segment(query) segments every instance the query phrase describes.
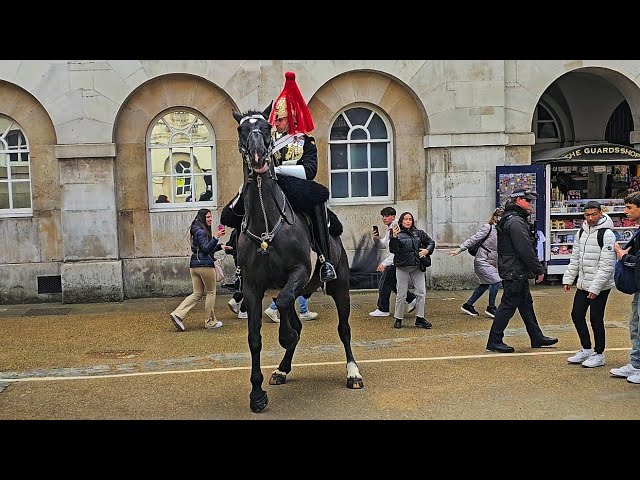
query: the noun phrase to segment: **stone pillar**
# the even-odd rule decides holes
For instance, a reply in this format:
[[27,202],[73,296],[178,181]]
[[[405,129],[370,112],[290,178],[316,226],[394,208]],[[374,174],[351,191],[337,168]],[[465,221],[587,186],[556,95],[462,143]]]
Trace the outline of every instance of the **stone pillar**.
[[61,196],[61,215],[63,246],[63,264],[61,269],[62,291],[62,303],[77,303],[119,301],[123,299],[122,266],[119,256],[114,177],[115,144],[90,144],[86,145],[56,145],[56,155],[59,161]]

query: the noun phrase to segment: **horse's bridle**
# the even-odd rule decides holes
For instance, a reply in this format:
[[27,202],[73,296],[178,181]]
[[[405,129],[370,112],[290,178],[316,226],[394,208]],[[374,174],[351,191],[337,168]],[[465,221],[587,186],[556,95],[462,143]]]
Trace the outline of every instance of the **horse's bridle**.
[[[249,132],[247,136],[246,144],[241,143],[240,138],[238,142],[238,148],[244,161],[247,165],[249,171],[249,175],[253,178],[253,169],[251,165],[251,158],[248,151],[248,141],[253,134],[258,134],[264,139],[261,132],[258,128],[252,128]],[[270,134],[266,144],[267,150],[265,155],[266,157],[266,161],[269,165],[269,169],[271,173],[272,167],[273,138]],[[258,119],[265,120],[263,116],[259,114],[254,114],[243,117],[238,124],[241,125],[246,121],[250,121],[250,123],[255,123]]]
[[[267,252],[271,242],[283,224],[283,220],[291,225],[292,223],[286,216],[286,208],[288,201],[283,191],[282,196],[283,204],[281,208],[272,189],[271,192],[275,205],[279,212],[280,217],[270,232],[262,194],[262,179],[261,174],[257,173],[251,165],[251,157],[248,151],[248,142],[252,135],[257,134],[264,138],[261,131],[257,128],[253,128],[247,135],[246,145],[238,141],[238,148],[244,161],[247,165],[248,174],[246,179],[248,184],[257,178],[258,193],[264,218],[266,231],[259,236],[249,230],[247,222],[247,213],[245,212],[241,227],[241,231],[245,233],[260,245],[259,251],[263,254]],[[276,179],[272,158],[273,144],[274,146],[273,137],[269,135],[266,154],[266,162],[269,166],[268,171],[270,179]],[[266,120],[261,114],[252,114],[244,117],[240,120],[239,125],[248,120],[252,123],[259,119]],[[293,221],[295,221],[295,215],[293,215]],[[289,206],[292,213],[293,211],[290,205]]]

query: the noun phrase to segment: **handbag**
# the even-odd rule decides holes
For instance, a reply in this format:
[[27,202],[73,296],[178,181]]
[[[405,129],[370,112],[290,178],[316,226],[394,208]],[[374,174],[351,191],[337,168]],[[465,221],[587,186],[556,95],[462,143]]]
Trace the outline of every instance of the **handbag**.
[[[479,249],[482,245],[488,238],[491,233],[492,227],[492,225],[490,225],[490,229],[486,236],[478,243],[468,249],[469,254],[470,254],[475,257]],[[481,247],[483,248],[488,251],[489,250],[485,248],[487,247]]]
[[[635,266],[627,266],[620,258],[616,262],[614,272],[614,280],[616,288],[623,293],[630,294],[635,294],[638,290],[635,278]],[[626,249],[633,244],[633,242],[640,231],[640,228],[632,237],[624,248]]]
[[214,261],[214,265],[216,277],[216,282],[221,282],[225,278],[223,269],[219,263],[220,262]]

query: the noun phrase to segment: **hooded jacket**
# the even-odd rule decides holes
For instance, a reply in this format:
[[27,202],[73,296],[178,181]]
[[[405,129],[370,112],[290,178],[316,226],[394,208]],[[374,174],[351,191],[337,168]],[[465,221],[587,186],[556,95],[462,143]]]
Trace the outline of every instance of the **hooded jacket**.
[[545,269],[539,261],[536,250],[537,246],[536,238],[532,226],[528,221],[529,213],[509,200],[505,206],[505,211],[497,227],[498,233],[498,268],[499,276],[504,280],[520,280],[534,278],[545,273]]
[[498,256],[497,247],[497,231],[496,226],[486,223],[474,234],[463,242],[459,247],[460,251],[465,251],[481,242],[486,238],[478,250],[474,258],[474,271],[479,280],[479,284],[493,284],[501,280],[497,269]]
[[610,289],[614,287],[614,273],[616,258],[614,246],[616,241],[616,237],[612,230],[608,230],[604,233],[602,250],[598,242],[598,230],[614,228],[613,222],[607,214],[603,214],[595,226],[591,227],[584,221],[582,227],[583,231],[581,235],[577,232],[576,233],[569,265],[563,277],[562,284],[572,285],[577,277],[576,288],[599,295],[601,291]]

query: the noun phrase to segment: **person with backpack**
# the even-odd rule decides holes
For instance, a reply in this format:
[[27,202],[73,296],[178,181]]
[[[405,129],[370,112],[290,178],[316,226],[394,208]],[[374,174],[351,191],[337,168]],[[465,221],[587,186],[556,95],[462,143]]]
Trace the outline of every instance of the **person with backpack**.
[[466,240],[456,249],[446,252],[451,256],[455,256],[466,250],[474,256],[474,273],[478,278],[479,284],[466,302],[461,306],[461,310],[465,313],[472,316],[478,316],[479,312],[474,307],[474,303],[489,289],[489,304],[485,310],[485,314],[494,319],[497,308],[496,299],[501,283],[497,267],[498,258],[497,245],[497,233],[495,227],[504,212],[503,207],[496,207],[487,221],[479,230]]
[[[640,262],[638,262],[638,252],[640,252],[640,235],[634,235],[632,238],[632,243],[628,248],[623,248],[617,244],[615,246],[616,257],[626,265],[631,266],[635,269],[635,281],[637,288],[635,293],[633,293],[631,316],[629,322],[629,330],[631,342],[631,349],[629,353],[629,363],[621,367],[611,369],[609,374],[613,377],[626,378],[629,383],[640,384],[640,327],[639,323],[640,283]],[[637,224],[640,223],[640,192],[633,192],[624,198],[625,208],[624,210],[626,217]]]
[[[616,237],[612,229],[614,225],[612,219],[606,214],[601,212],[601,204],[593,199],[584,204],[583,212],[585,219],[581,228],[575,236],[570,261],[562,280],[564,292],[569,292],[572,284],[576,281],[576,292],[574,296],[571,317],[579,337],[581,348],[577,353],[567,359],[569,364],[580,364],[585,367],[592,368],[605,365],[605,336],[604,313],[609,294],[614,285],[614,271],[616,259],[615,249]],[[585,314],[590,310],[590,321],[594,339],[593,349]]]
[[516,188],[510,195],[504,207],[504,213],[497,225],[498,235],[498,271],[503,283],[503,292],[500,304],[497,309],[489,334],[486,350],[501,353],[511,353],[516,350],[503,342],[504,331],[517,309],[520,313],[530,339],[532,348],[539,348],[556,344],[559,339],[545,336],[538,323],[533,306],[533,299],[530,292],[529,279],[535,278],[538,283],[544,279],[545,270],[537,256],[536,247],[535,228],[529,221],[529,216],[532,209],[532,203],[538,196],[537,192],[524,188]]

